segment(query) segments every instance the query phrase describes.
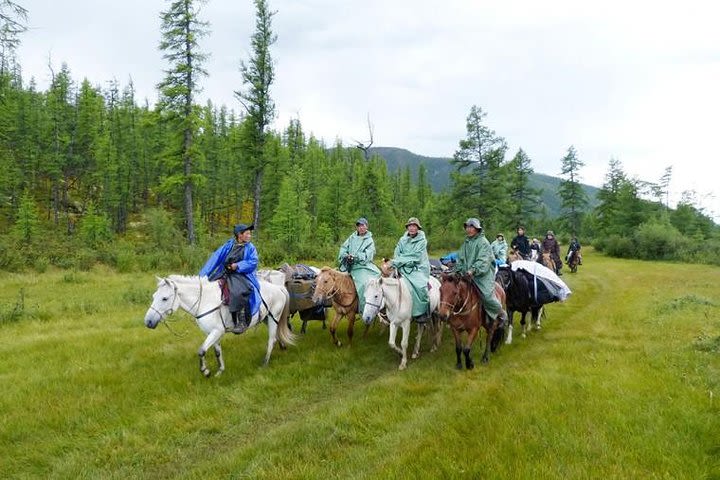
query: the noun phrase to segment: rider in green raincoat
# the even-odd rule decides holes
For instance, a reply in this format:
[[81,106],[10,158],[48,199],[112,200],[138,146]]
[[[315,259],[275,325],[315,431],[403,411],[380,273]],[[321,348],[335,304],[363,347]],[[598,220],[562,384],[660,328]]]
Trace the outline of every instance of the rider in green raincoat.
[[350,274],[354,282],[358,297],[358,303],[359,313],[363,313],[365,301],[364,298],[365,284],[370,278],[380,276],[380,269],[373,263],[373,259],[375,252],[375,247],[371,232],[368,229],[368,221],[364,218],[359,218],[356,223],[356,232],[350,235],[340,248],[338,256],[339,270]]
[[471,275],[481,294],[485,310],[493,320],[500,316],[501,323],[507,318],[498,299],[494,296],[495,276],[495,258],[490,244],[482,232],[482,228],[477,218],[469,218],[464,225],[467,236],[458,253],[458,260],[453,270],[462,274],[466,273]]
[[429,307],[428,284],[430,273],[430,265],[427,250],[427,240],[418,219],[412,216],[406,223],[407,232],[398,241],[391,264],[409,283],[413,302],[412,317],[419,323],[425,322],[429,317]]

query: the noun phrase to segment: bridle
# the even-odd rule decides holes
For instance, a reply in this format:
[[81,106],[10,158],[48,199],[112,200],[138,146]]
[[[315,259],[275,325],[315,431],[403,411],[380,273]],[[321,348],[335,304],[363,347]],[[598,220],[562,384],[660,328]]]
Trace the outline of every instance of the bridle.
[[345,305],[333,297],[340,293],[340,288],[337,284],[336,280],[332,276],[332,274],[329,274],[333,281],[333,285],[330,291],[325,294],[326,298],[334,299],[332,300],[343,308],[349,308],[352,304],[354,300],[351,300],[349,304]]
[[[464,311],[470,299],[470,294],[466,295],[463,303],[459,309],[455,310],[456,305],[457,301],[452,303],[445,301],[441,301],[440,304],[448,306],[451,312],[452,316],[464,316],[468,315],[474,311],[480,302],[476,302],[468,311]],[[456,299],[459,294],[459,291],[456,291]]]

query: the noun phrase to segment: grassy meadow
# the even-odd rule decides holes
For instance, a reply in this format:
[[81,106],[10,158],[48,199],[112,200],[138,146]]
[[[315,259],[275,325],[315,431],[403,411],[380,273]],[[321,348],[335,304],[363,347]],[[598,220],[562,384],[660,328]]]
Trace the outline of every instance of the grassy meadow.
[[480,343],[474,348],[475,371],[456,371],[450,331],[445,332],[441,350],[431,354],[425,341],[421,359],[409,361],[408,371],[398,372],[399,358],[386,347],[387,333],[375,325],[364,339],[360,327],[352,346],[334,347],[319,322],[311,322],[295,348],[274,351],[269,369],[261,367],[268,331],[262,326],[241,336],[228,335],[222,339],[227,369],[222,377],[206,379],[198,372],[196,353],[203,336],[185,313],[174,314],[171,326],[176,335],[161,326],[151,331],[142,324],[156,281],[151,274],[120,274],[101,268],[86,272],[49,270],[42,274],[0,274],[0,478],[231,478],[276,479],[416,478],[565,479],[720,479],[720,267],[618,260],[588,252],[578,274],[564,276],[574,293],[566,303],[549,305],[543,329],[521,339],[517,317],[514,344],[503,346],[487,365],[480,364]]

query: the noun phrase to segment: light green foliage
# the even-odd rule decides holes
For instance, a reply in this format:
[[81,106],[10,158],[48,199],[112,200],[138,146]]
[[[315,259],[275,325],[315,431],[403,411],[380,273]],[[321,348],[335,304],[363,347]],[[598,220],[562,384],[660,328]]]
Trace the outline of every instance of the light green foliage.
[[303,173],[301,168],[296,167],[291,169],[290,174],[282,181],[276,211],[270,222],[270,230],[273,238],[291,254],[299,252],[299,248],[305,243],[310,231],[311,222],[307,209],[308,193],[302,181]]
[[103,215],[96,212],[94,206],[91,204],[86,212],[81,219],[79,228],[81,237],[86,245],[95,248],[106,242],[110,241],[112,237],[112,233],[109,220]]
[[[500,348],[488,365],[477,364],[474,371],[455,371],[454,345],[447,333],[438,352],[430,354],[425,341],[422,356],[398,373],[396,354],[387,348],[387,331],[374,325],[365,338],[356,334],[351,348],[334,348],[319,322],[312,322],[296,347],[275,351],[269,368],[261,368],[268,334],[264,326],[222,340],[227,369],[223,376],[205,380],[198,372],[195,352],[203,338],[190,316],[179,312],[170,317],[174,335],[164,328],[150,331],[141,323],[157,281],[152,273],[119,275],[102,268],[75,274],[50,270],[42,275],[1,274],[0,283],[0,331],[0,374],[3,379],[0,477],[5,478],[248,478],[260,479],[353,478],[514,478],[520,479],[649,478],[685,479],[716,478],[720,473],[716,434],[720,428],[720,356],[720,307],[717,300],[718,268],[610,259],[588,250],[579,274],[565,276],[574,293],[566,303],[548,305],[543,328]],[[477,360],[482,341],[472,351]]]
[[34,199],[30,193],[26,191],[21,198],[12,232],[16,239],[23,245],[28,246],[39,240],[40,228],[40,222],[37,207]]

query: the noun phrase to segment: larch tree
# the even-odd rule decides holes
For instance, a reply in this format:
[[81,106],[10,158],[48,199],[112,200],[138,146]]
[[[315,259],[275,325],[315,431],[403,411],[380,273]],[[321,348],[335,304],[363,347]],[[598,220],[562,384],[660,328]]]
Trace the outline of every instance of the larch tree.
[[558,194],[561,199],[562,210],[566,215],[566,221],[572,235],[577,235],[580,229],[581,218],[588,205],[588,199],[580,183],[581,178],[579,174],[580,168],[584,166],[583,162],[577,158],[577,153],[572,145],[562,160],[561,170],[562,179],[558,187]]
[[193,145],[198,131],[199,117],[194,101],[195,96],[201,89],[199,84],[200,78],[208,74],[201,66],[208,56],[200,51],[199,39],[208,34],[208,23],[200,20],[198,4],[203,4],[207,0],[177,0],[170,3],[169,9],[161,14],[161,28],[162,38],[159,49],[163,51],[163,58],[169,62],[170,68],[165,71],[165,79],[159,84],[161,109],[166,111],[171,122],[178,126],[182,136],[178,140],[180,148],[173,148],[169,154],[172,164],[179,167],[170,172],[166,185],[170,186],[181,185],[183,193],[182,197],[187,239],[190,244],[194,244],[196,240],[194,220],[193,187],[200,180],[194,172],[194,165],[199,162],[198,151]]
[[236,98],[241,102],[247,113],[245,124],[249,131],[248,147],[250,158],[250,168],[253,174],[253,223],[257,231],[260,227],[260,221],[263,175],[266,163],[265,153],[266,129],[275,117],[275,106],[270,94],[270,89],[275,77],[274,67],[270,49],[277,39],[277,35],[272,32],[272,18],[276,12],[270,11],[267,0],[255,0],[256,12],[256,28],[251,38],[252,54],[248,61],[241,61],[240,69],[244,85],[243,89],[235,92]]

